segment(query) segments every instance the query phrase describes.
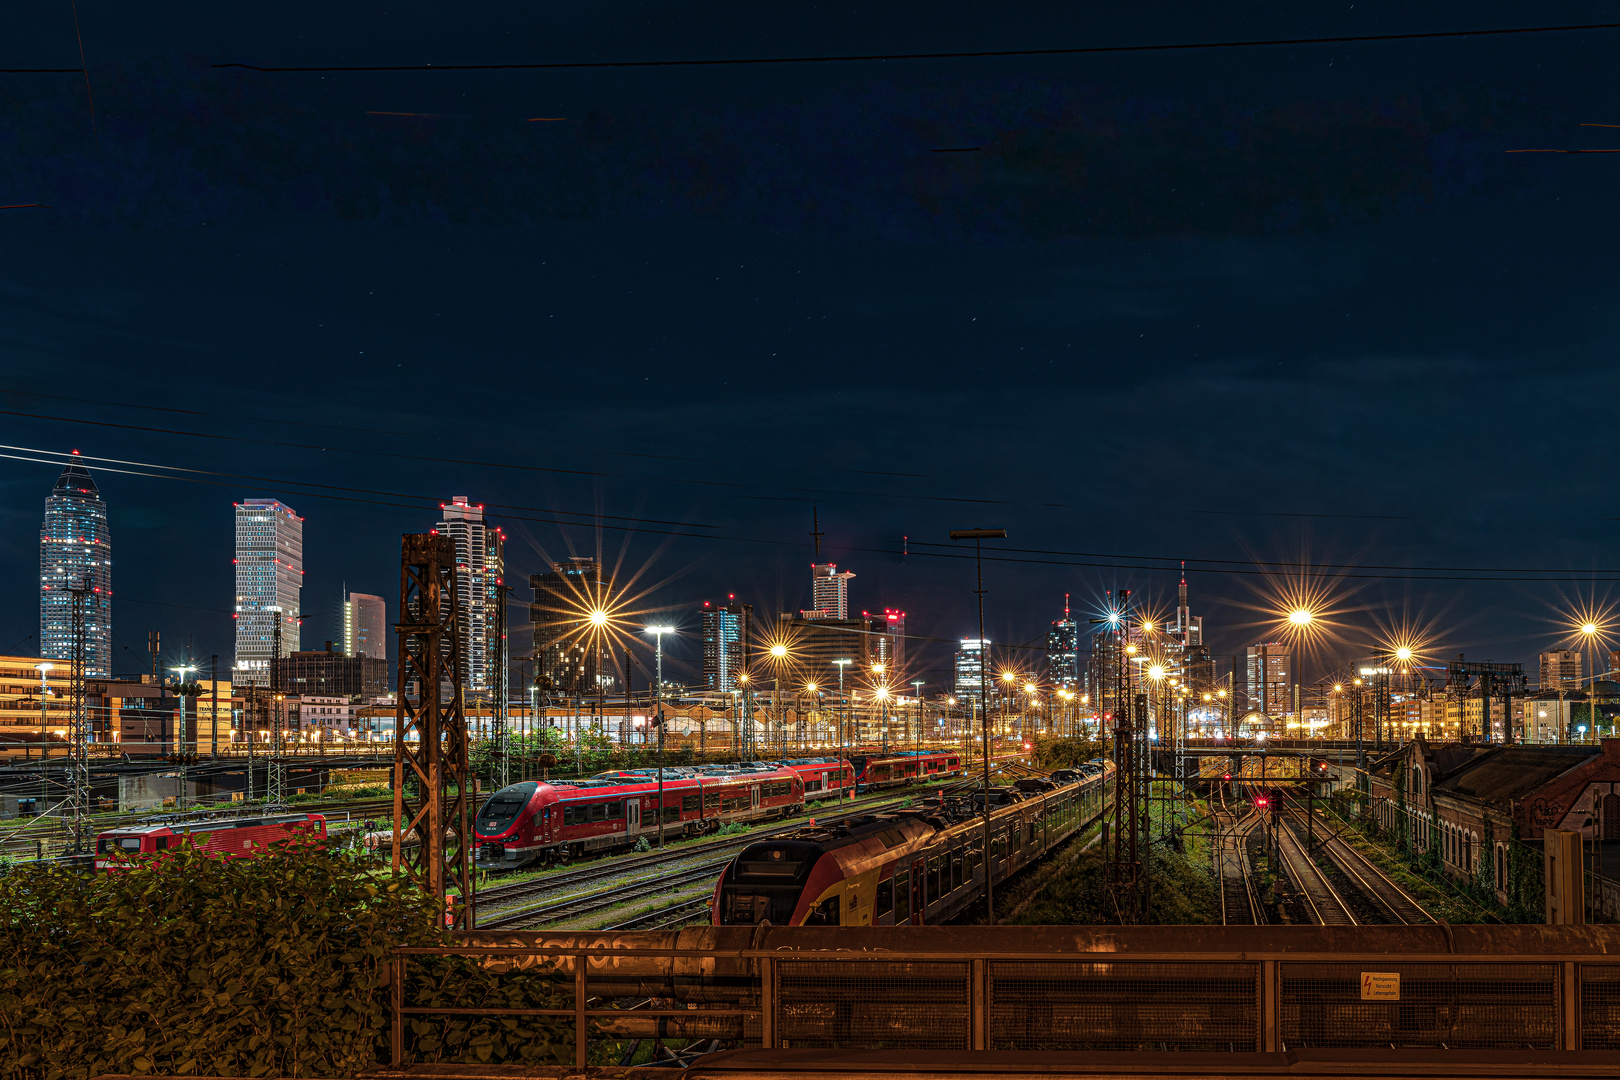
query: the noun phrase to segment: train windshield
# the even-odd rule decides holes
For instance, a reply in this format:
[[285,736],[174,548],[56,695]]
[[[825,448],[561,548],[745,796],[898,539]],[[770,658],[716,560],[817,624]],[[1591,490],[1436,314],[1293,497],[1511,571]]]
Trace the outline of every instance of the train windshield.
[[485,834],[495,834],[506,830],[527,806],[538,785],[534,780],[501,788],[488,799],[477,815],[476,831]]
[[723,878],[721,893],[721,920],[724,925],[755,925],[766,922],[776,925],[790,925],[801,893],[812,869],[823,850],[819,844],[784,841],[747,847],[728,868]]
[[105,853],[122,850],[127,851],[140,851],[141,841],[139,837],[101,837],[98,843],[98,853]]

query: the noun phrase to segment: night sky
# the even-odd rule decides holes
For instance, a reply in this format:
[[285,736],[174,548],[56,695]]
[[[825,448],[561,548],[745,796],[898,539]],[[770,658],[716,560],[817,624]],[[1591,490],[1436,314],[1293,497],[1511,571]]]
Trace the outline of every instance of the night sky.
[[[398,534],[432,527],[439,501],[468,494],[507,528],[509,578],[521,583],[553,557],[598,551],[637,580],[635,605],[689,631],[672,649],[675,677],[694,676],[698,604],[733,592],[765,613],[808,607],[812,505],[859,608],[905,608],[914,634],[943,641],[974,634],[972,563],[945,539],[949,528],[1006,527],[1011,537],[986,565],[989,636],[1014,646],[1041,640],[1068,592],[1088,618],[1109,588],[1129,587],[1164,609],[1182,558],[1217,653],[1270,636],[1268,609],[1297,561],[1338,564],[1314,575],[1338,630],[1313,659],[1308,679],[1400,624],[1428,630],[1432,655],[1525,661],[1561,640],[1571,609],[1615,594],[1613,459],[1620,155],[1510,154],[1522,148],[1620,149],[1620,99],[1613,77],[1620,30],[1096,55],[540,70],[274,73],[212,66],[380,66],[804,57],[1302,38],[1620,21],[1616,5],[1129,5],[1130,15],[1065,5],[423,4],[130,5],[78,0],[93,117],[69,3],[10,12],[0,66],[74,71],[0,74],[0,204],[48,204],[0,211],[0,431],[0,653],[37,650],[38,526],[58,466],[24,459],[69,450],[136,463],[98,472],[114,534],[115,671],[144,670],[146,631],[230,664],[233,499],[279,496],[306,517],[305,647],[334,636],[341,588],[398,597]],[[943,688],[950,646],[919,641],[918,677]]]

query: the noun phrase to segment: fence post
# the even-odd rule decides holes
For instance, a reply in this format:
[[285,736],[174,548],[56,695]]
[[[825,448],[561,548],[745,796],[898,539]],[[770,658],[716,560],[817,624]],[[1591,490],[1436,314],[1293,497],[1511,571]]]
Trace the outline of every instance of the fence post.
[[1565,1050],[1581,1050],[1581,1040],[1580,1019],[1581,1013],[1579,997],[1580,991],[1579,965],[1569,960],[1561,965],[1563,986],[1562,1003],[1564,1037],[1563,1044]]
[[775,960],[767,957],[760,960],[761,1043],[763,1049],[777,1049],[775,974]]
[[403,1068],[405,1055],[404,1022],[403,1013],[406,958],[402,956],[395,956],[391,962],[390,1013],[391,1054],[393,1067]]
[[1280,966],[1276,960],[1262,961],[1262,1025],[1262,1051],[1274,1053],[1281,1051],[1280,1028]]
[[587,956],[583,951],[575,953],[575,1061],[577,1069],[587,1068],[588,1047],[587,1042],[587,1018],[586,1014],[587,996]]
[[971,959],[971,1004],[970,1008],[971,1022],[971,1050],[980,1051],[988,1049],[988,1023],[987,1008],[989,996],[988,979],[988,962],[982,958]]

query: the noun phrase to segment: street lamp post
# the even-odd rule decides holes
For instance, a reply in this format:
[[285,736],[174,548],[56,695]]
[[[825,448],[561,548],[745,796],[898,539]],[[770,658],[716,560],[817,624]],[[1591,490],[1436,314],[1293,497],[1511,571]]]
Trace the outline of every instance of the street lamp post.
[[662,639],[665,634],[673,633],[675,628],[668,626],[647,626],[644,631],[655,636],[656,648],[655,675],[656,679],[654,716],[658,729],[659,750],[657,780],[658,794],[658,846],[661,851],[664,847],[664,777],[665,743],[665,718],[662,707]]
[[979,692],[984,742],[982,750],[984,795],[983,818],[983,836],[987,924],[994,925],[993,884],[994,862],[992,844],[990,798],[990,743],[987,703],[987,660],[984,643],[984,590],[982,572],[982,540],[987,539],[1007,538],[1005,529],[976,529],[952,530],[949,535],[952,540],[974,539],[977,583],[980,661]]
[[839,722],[839,764],[840,786],[839,797],[841,804],[848,786],[845,762],[847,755],[847,732],[846,727],[849,717],[849,704],[845,695],[844,684],[845,670],[853,661],[848,658],[840,658],[832,661],[838,668],[839,680],[840,717]]
[[917,731],[918,739],[911,742],[914,748],[925,736],[925,719],[921,687],[925,684],[925,680],[914,680],[911,684],[914,688],[917,707]]

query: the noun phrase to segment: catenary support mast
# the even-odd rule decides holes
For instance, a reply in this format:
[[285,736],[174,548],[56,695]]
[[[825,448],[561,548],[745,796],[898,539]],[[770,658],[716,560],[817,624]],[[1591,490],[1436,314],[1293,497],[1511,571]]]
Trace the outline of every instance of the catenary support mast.
[[[474,928],[472,835],[470,829],[468,742],[461,671],[464,629],[458,615],[455,544],[451,538],[435,534],[406,534],[402,538],[397,670],[393,866],[396,873],[404,873],[429,892],[445,899],[449,925],[458,931]],[[413,833],[417,843],[407,848],[405,841]]]

